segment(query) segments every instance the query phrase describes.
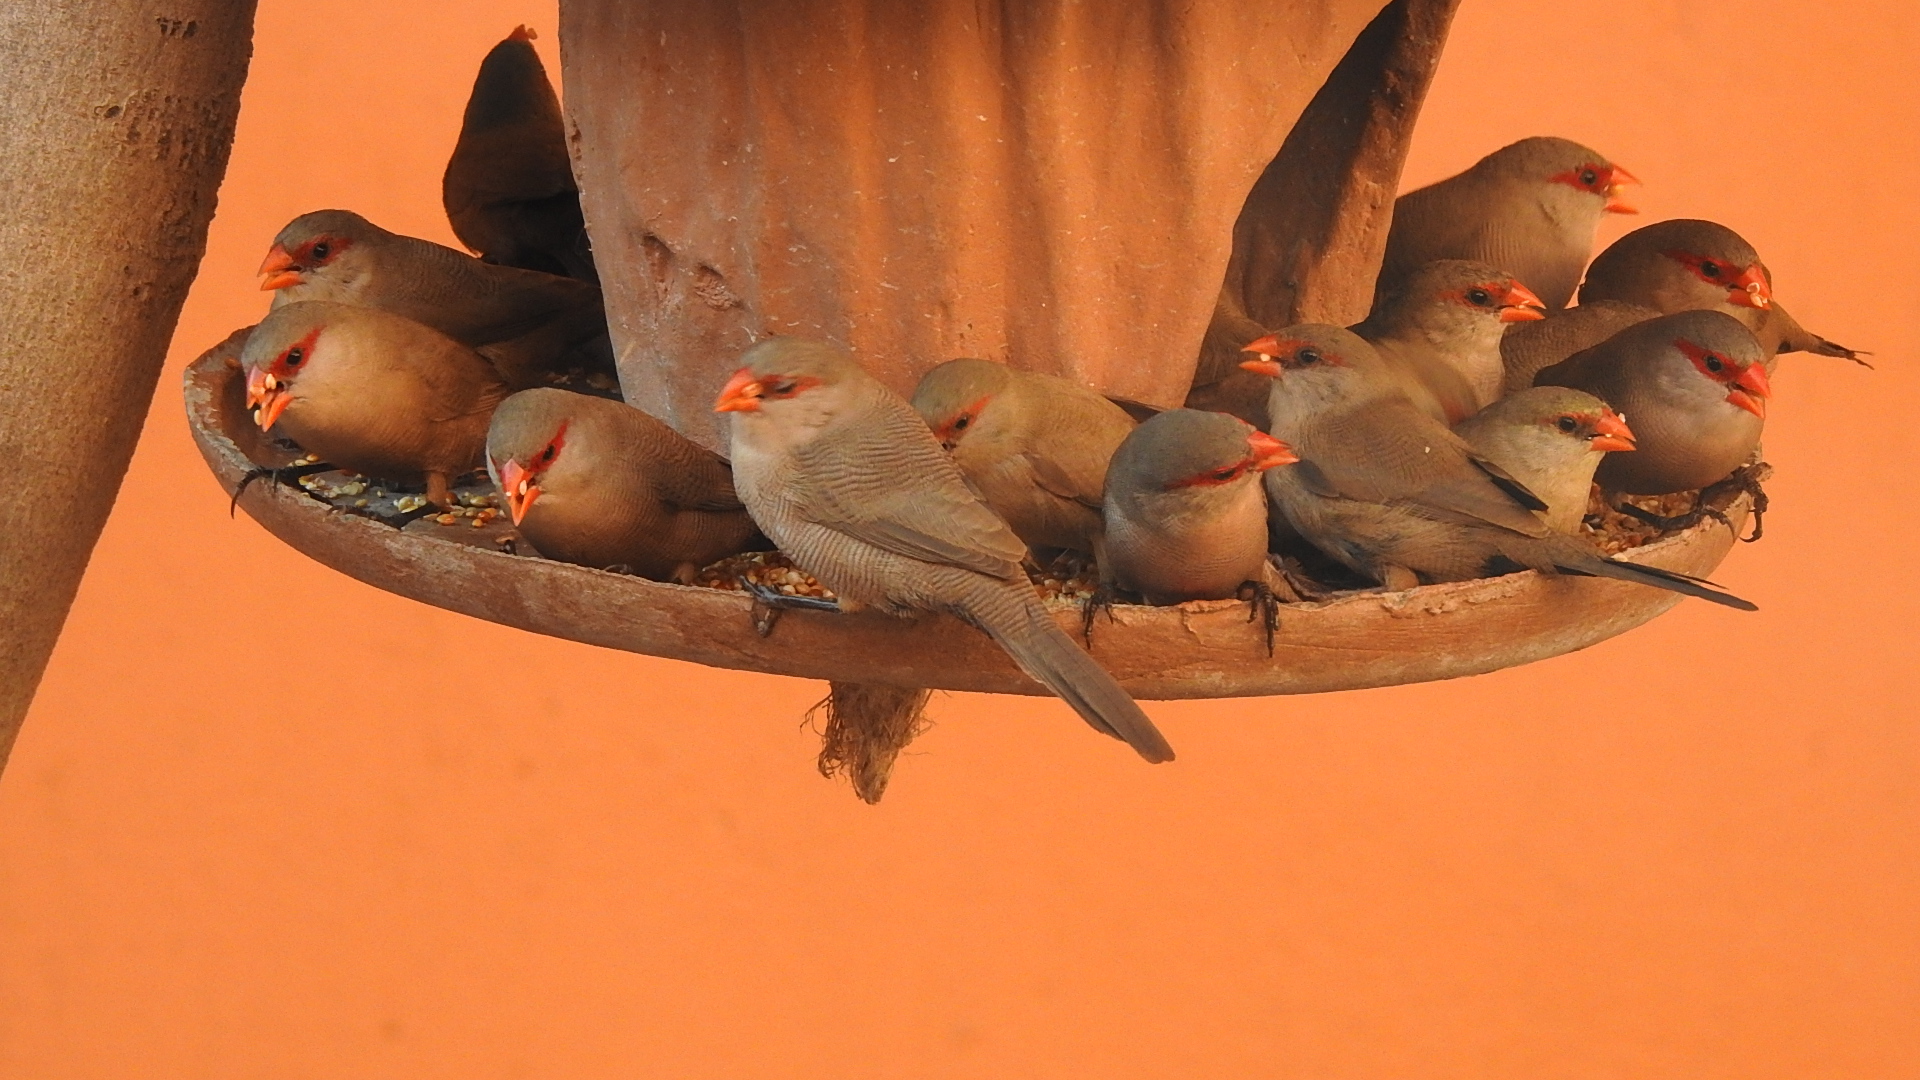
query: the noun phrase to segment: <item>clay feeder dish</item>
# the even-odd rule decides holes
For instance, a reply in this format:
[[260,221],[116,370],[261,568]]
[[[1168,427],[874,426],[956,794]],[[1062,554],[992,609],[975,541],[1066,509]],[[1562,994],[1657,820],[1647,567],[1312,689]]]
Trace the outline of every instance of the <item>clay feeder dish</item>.
[[[632,5],[623,0],[565,0],[560,34],[577,172],[628,400],[724,453],[712,399],[748,343],[773,332],[835,339],[903,394],[927,367],[952,356],[983,356],[1077,378],[1110,394],[1165,407],[1239,358],[1231,323],[1354,322],[1366,312],[1408,139],[1457,0],[1380,0],[1037,3],[990,11],[965,0],[863,5],[847,0]],[[528,631],[695,663],[863,685],[1042,694],[985,636],[953,620],[787,611],[763,638],[745,594],[662,583],[497,551],[472,529],[405,530],[340,511],[283,484],[252,483],[238,503],[273,534],[312,558],[379,589]],[[1140,699],[1207,698],[1348,690],[1477,674],[1578,650],[1644,623],[1680,601],[1675,594],[1626,582],[1523,574],[1286,606],[1273,656],[1243,602],[1117,608],[1094,629],[1091,653]],[[254,464],[282,464],[245,410],[236,334],[188,368],[184,398],[194,438],[217,479],[230,493]],[[1704,577],[1721,562],[1748,513],[1743,499],[1727,515],[1637,549],[1626,557]],[[1055,618],[1078,636],[1078,607],[1060,602]]]

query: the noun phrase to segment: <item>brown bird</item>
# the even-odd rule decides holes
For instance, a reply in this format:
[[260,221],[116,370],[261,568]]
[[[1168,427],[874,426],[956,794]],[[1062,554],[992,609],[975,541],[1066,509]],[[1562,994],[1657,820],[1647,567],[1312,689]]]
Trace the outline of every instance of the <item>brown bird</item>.
[[986,504],[1002,517],[1029,548],[1068,550],[1097,555],[1101,524],[1101,491],[1110,458],[1136,424],[1122,408],[1091,389],[1063,378],[1014,370],[1004,364],[965,357],[943,363],[926,372],[910,401]]
[[1421,266],[1436,259],[1469,259],[1501,267],[1526,284],[1554,312],[1566,306],[1582,276],[1602,214],[1637,212],[1619,197],[1622,184],[1638,182],[1626,170],[1578,143],[1555,137],[1531,137],[1493,152],[1464,172],[1406,194],[1396,199],[1378,290],[1388,291]]
[[1264,470],[1296,461],[1295,455],[1281,442],[1224,413],[1180,409],[1164,412],[1143,423],[1122,443],[1107,472],[1104,509],[1107,561],[1101,565],[1115,583],[1154,604],[1234,597],[1247,582],[1278,587],[1279,576],[1268,559],[1267,501],[1259,479]]
[[1063,698],[1095,728],[1124,740],[1149,762],[1172,760],[1172,749],[1126,692],[1052,621],[1020,565],[1026,549],[1009,527],[970,491],[960,470],[911,406],[830,344],[791,338],[773,338],[752,347],[717,399],[716,411],[735,413],[731,439],[735,486],[753,519],[783,552],[837,595],[842,611],[873,607],[897,616],[946,611],[986,632],[1025,672]]
[[1533,387],[1506,396],[1453,428],[1476,453],[1509,474],[1548,505],[1543,515],[1555,532],[1578,534],[1588,506],[1595,470],[1607,453],[1635,450],[1634,434],[1620,416],[1594,395],[1564,387]]
[[521,25],[484,57],[467,104],[458,140],[443,177],[443,203],[455,236],[487,262],[597,281],[567,148],[564,115],[545,70],[532,44],[533,30]]
[[425,481],[430,502],[450,508],[452,479],[481,465],[491,411],[509,392],[491,365],[474,351],[425,325],[380,310],[309,300],[275,307],[250,335],[240,358],[246,373],[247,403],[262,431],[278,431],[337,468],[402,483]]
[[1519,568],[1615,578],[1645,584],[1751,611],[1752,605],[1687,575],[1603,557],[1579,540],[1553,532],[1539,512],[1547,505],[1502,469],[1474,451],[1463,439],[1422,413],[1393,388],[1383,361],[1364,340],[1338,327],[1310,324],[1290,328],[1248,346],[1260,359],[1245,361],[1249,369],[1276,379],[1269,407],[1274,433],[1300,456],[1298,464],[1264,474],[1271,505],[1305,537],[1328,555],[1395,590],[1419,583],[1466,580]]
[[729,465],[717,455],[698,446],[656,418],[622,403],[552,388],[536,388],[511,395],[495,410],[486,441],[487,469],[507,501],[514,525],[544,556],[598,568],[623,566],[647,578],[690,584],[699,569],[729,555],[766,546],[733,489]]
[[491,264],[439,244],[390,232],[347,210],[321,210],[294,219],[278,235],[260,269],[263,290],[277,290],[274,306],[305,300],[322,300],[381,309],[424,323],[482,352],[515,388],[546,384],[550,375],[581,366],[611,374],[612,356],[598,287],[565,277]]
[[1721,480],[1746,463],[1758,445],[1770,392],[1759,341],[1734,318],[1716,311],[1691,310],[1640,322],[1602,343],[1538,373],[1538,385],[1575,387],[1602,398],[1628,419],[1636,433],[1637,451],[1630,455],[1609,455],[1599,466],[1596,476],[1606,491],[1648,495],[1694,490]]
[[1545,319],[1543,302],[1512,276],[1486,263],[1447,259],[1420,266],[1380,298],[1367,320],[1350,328],[1387,360],[1401,389],[1423,410],[1444,424],[1455,424],[1483,408],[1501,395],[1505,374],[1500,353],[1503,330],[1512,323]]
[[1675,218],[1649,225],[1625,235],[1596,257],[1579,292],[1580,304],[1540,327],[1515,327],[1501,344],[1510,387],[1526,386],[1538,371],[1609,338],[1634,323],[1665,314],[1694,309],[1716,310],[1737,318],[1759,339],[1771,373],[1777,353],[1803,351],[1850,359],[1865,365],[1857,352],[1805,330],[1774,297],[1771,274],[1751,245],[1734,231],[1713,221]]

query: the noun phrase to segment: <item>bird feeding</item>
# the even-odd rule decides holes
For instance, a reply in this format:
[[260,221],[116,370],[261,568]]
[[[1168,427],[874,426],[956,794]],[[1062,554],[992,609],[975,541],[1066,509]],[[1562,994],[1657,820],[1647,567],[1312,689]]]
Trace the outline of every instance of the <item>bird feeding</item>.
[[[683,247],[644,230],[622,232],[583,267],[579,215],[606,187],[516,193],[488,186],[488,152],[553,161],[561,133],[544,98],[517,112],[502,101],[535,93],[524,35],[511,36],[484,65],[445,191],[449,216],[480,259],[387,230],[345,210],[303,214],[275,238],[262,269],[275,309],[257,333],[223,342],[189,370],[189,409],[204,455],[249,511],[302,550],[382,587],[539,632],[719,665],[828,678],[832,686],[821,765],[876,800],[931,688],[1055,693],[1092,725],[1158,762],[1173,751],[1132,699],[1313,692],[1472,674],[1579,648],[1650,618],[1684,595],[1751,607],[1701,579],[1730,548],[1758,494],[1757,434],[1715,442],[1710,463],[1660,419],[1693,406],[1595,376],[1498,411],[1515,378],[1514,329],[1577,322],[1585,305],[1567,310],[1601,213],[1631,212],[1618,191],[1633,175],[1577,142],[1539,137],[1496,151],[1459,176],[1402,197],[1382,272],[1338,278],[1347,253],[1296,246],[1279,294],[1266,248],[1239,248],[1249,218],[1267,235],[1307,227],[1253,192],[1233,233],[1235,261],[1185,379],[1187,402],[1242,415],[1162,410],[1175,363],[1153,355],[1144,380],[1092,375],[1073,358],[988,340],[987,359],[960,359],[940,344],[882,351],[872,332],[910,329],[915,306],[950,304],[967,276],[943,271],[857,289],[861,270],[774,288],[782,273],[845,258],[832,244],[797,263],[763,251],[759,292],[716,257],[691,268],[694,298],[729,325],[660,367],[663,320],[715,317],[670,304]],[[1639,243],[1700,280],[1731,274],[1729,290],[1676,301],[1671,288],[1618,302],[1638,317],[1610,329],[1593,353],[1671,320],[1719,319],[1739,341],[1677,351],[1699,369],[1694,398],[1721,396],[1761,418],[1774,348],[1849,353],[1782,320],[1763,265],[1685,235],[1670,250],[1656,226]],[[1452,6],[1399,0],[1362,33],[1322,91],[1297,119],[1308,135],[1341,108],[1335,86],[1415,78]],[[765,309],[807,295],[830,305],[886,297],[842,328],[853,355]],[[246,480],[324,446],[293,473],[344,464],[376,475],[248,485]],[[407,321],[444,345],[379,355],[381,335],[337,328]],[[1665,470],[1658,481],[1612,483],[1606,462],[1654,447]],[[1289,204],[1383,234],[1335,190]],[[624,135],[595,125],[586,101],[580,160],[620,155]],[[410,370],[413,390],[355,396],[348,382]],[[1355,332],[1301,323],[1302,302],[1338,309]],[[623,391],[635,405],[600,399],[620,336]],[[381,503],[364,491],[424,477],[427,492]],[[1404,151],[1405,123],[1373,114],[1374,136]],[[1297,172],[1299,145],[1289,137],[1266,173]],[[1344,173],[1393,182],[1398,155]],[[1767,313],[1769,324],[1685,308],[1715,305]],[[1584,352],[1541,365],[1590,374],[1597,360]],[[1656,420],[1639,441],[1622,412]],[[900,367],[923,378],[909,406]],[[1084,310],[1073,341],[1099,339]],[[778,203],[806,184],[756,194]],[[1056,281],[1062,309],[1081,294]]]

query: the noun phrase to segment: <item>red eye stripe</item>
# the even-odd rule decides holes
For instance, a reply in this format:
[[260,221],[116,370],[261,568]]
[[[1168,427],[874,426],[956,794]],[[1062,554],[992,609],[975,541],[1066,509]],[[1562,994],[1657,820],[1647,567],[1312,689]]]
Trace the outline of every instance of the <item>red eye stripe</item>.
[[[302,338],[276,357],[269,367],[269,372],[283,381],[292,377],[311,360],[314,347],[323,327],[315,327]],[[297,353],[300,358],[296,361],[291,360]]]
[[992,399],[992,395],[987,395],[966,406],[934,432],[943,443],[951,444],[964,434],[966,430],[976,426],[981,413]]
[[1167,486],[1169,490],[1182,488],[1220,486],[1234,481],[1245,475],[1249,467],[1249,462],[1243,461],[1236,464],[1208,470],[1191,477],[1175,481]]
[[[1595,194],[1606,195],[1612,185],[1615,171],[1612,166],[1591,162],[1551,177],[1548,181],[1563,183]],[[1591,182],[1585,178],[1590,173],[1594,176]]]
[[790,377],[777,375],[770,375],[757,380],[761,388],[760,400],[774,400],[789,399],[815,386],[821,385],[823,380],[817,377],[805,376]]
[[570,421],[563,420],[552,438],[540,452],[534,455],[529,464],[529,471],[537,473],[552,465],[559,455],[565,444],[565,437]]
[[1673,343],[1693,364],[1702,374],[1716,381],[1730,384],[1739,378],[1741,371],[1740,366],[1725,356],[1690,341],[1680,339]]
[[[351,239],[331,236],[321,236],[308,241],[300,246],[294,254],[296,262],[304,266],[320,265],[330,261],[352,245]],[[318,251],[323,245],[326,249],[323,254]]]

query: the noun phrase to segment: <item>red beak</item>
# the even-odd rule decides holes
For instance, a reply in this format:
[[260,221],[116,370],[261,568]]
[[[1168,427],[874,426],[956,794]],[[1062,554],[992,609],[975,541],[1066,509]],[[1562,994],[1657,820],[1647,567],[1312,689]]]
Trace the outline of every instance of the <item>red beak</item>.
[[291,255],[283,246],[276,243],[271,247],[258,272],[264,279],[259,287],[264,291],[271,291],[300,283],[302,271]]
[[1609,213],[1631,214],[1639,212],[1637,208],[1624,201],[1620,193],[1621,187],[1627,184],[1638,184],[1642,182],[1622,166],[1613,165],[1609,184],[1606,192],[1608,200],[1603,209]]
[[1286,444],[1265,433],[1256,430],[1248,434],[1247,441],[1252,453],[1251,462],[1254,470],[1263,471],[1273,467],[1295,463],[1299,460],[1297,454]]
[[714,411],[719,412],[737,411],[746,412],[757,411],[760,407],[760,401],[763,391],[762,384],[757,380],[749,367],[742,367],[736,371],[725,385],[716,400]]
[[1771,288],[1763,267],[1756,261],[1729,285],[1729,301],[1735,304],[1761,309],[1767,309],[1772,302]]
[[1282,347],[1276,335],[1270,334],[1253,341],[1242,347],[1241,351],[1259,354],[1260,359],[1242,361],[1238,366],[1242,369],[1269,377],[1279,377],[1284,369],[1272,358],[1279,354]]
[[541,492],[541,488],[533,480],[532,474],[515,460],[510,459],[500,467],[500,486],[507,500],[512,522],[517,527]]
[[1533,321],[1546,318],[1546,306],[1534,293],[1518,281],[1514,281],[1509,288],[1503,305],[1499,313],[1500,322],[1512,322]]
[[1591,447],[1596,450],[1614,452],[1634,451],[1637,447],[1635,436],[1622,416],[1607,408],[1594,425],[1595,434],[1590,441]]
[[1764,419],[1766,412],[1766,401],[1771,397],[1770,385],[1763,364],[1752,363],[1742,370],[1735,380],[1727,401]]
[[258,409],[255,419],[262,432],[269,430],[288,406],[291,400],[288,385],[278,380],[271,374],[257,367],[249,367],[246,384],[248,409]]

